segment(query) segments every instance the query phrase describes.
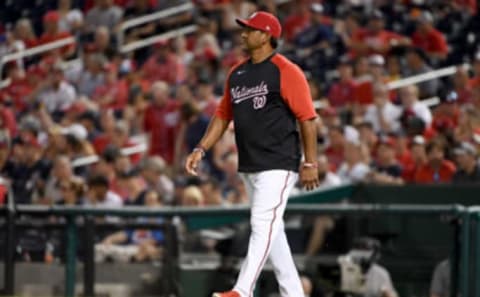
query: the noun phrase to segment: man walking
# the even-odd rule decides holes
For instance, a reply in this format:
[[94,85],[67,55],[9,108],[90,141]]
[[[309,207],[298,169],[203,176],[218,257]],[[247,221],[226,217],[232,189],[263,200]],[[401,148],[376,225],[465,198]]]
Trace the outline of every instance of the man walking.
[[[283,215],[290,192],[300,175],[301,182],[309,191],[319,185],[316,158],[316,138],[315,113],[307,82],[300,68],[275,51],[277,41],[281,34],[281,25],[276,17],[267,12],[257,12],[245,20],[237,19],[237,23],[243,27],[242,38],[244,49],[249,53],[249,58],[233,67],[226,80],[224,95],[206,132],[199,144],[187,158],[185,167],[188,173],[195,175],[197,166],[207,150],[217,142],[226,129],[230,121],[234,120],[236,141],[239,158],[239,170],[251,200],[251,232],[247,256],[242,266],[237,282],[232,291],[221,293],[214,293],[212,297],[251,297],[258,277],[269,256],[279,283],[282,297],[304,297],[301,283],[290,250],[284,230]],[[305,161],[301,163],[301,153],[300,138],[303,145]],[[300,128],[301,138],[297,129],[297,121]]]

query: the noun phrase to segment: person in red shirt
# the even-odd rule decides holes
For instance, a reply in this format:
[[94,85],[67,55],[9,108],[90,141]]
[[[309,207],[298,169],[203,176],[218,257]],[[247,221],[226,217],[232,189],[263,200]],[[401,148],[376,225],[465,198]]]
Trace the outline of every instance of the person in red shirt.
[[446,159],[445,158],[445,145],[443,141],[439,140],[434,140],[427,145],[426,150],[428,162],[422,166],[418,169],[415,175],[414,182],[420,184],[443,183],[447,183],[451,182],[453,176],[456,171],[454,163]]
[[409,45],[410,41],[408,38],[393,32],[384,29],[384,16],[382,12],[376,9],[370,16],[367,28],[358,30],[353,35],[350,45],[351,55],[355,56],[370,55],[377,53],[377,54],[386,55],[393,47]]
[[287,17],[284,22],[283,29],[286,40],[290,42],[294,40],[295,36],[306,28],[310,22],[311,14],[308,3],[307,1],[296,1],[293,5],[293,13],[288,16]]
[[116,65],[112,64],[105,66],[106,75],[105,84],[98,86],[95,90],[92,96],[93,100],[97,102],[102,110],[108,109],[112,109],[116,111],[120,111],[126,106],[128,99],[128,87],[126,82],[124,79],[120,80],[118,78],[118,74]]
[[344,151],[346,140],[343,131],[343,127],[339,125],[340,126],[335,126],[329,127],[328,136],[329,142],[329,146],[326,148],[324,153],[327,157],[329,161],[331,170],[335,172],[344,161]]
[[152,86],[152,91],[153,99],[150,105],[146,108],[144,118],[144,130],[149,136],[149,151],[150,155],[160,155],[168,164],[172,164],[174,157],[175,139],[178,128],[180,115],[178,103],[169,99],[169,87],[167,83],[163,81],[157,81]]
[[427,164],[428,160],[426,152],[426,142],[424,137],[420,135],[416,135],[411,141],[410,147],[412,162],[410,163],[404,164],[404,169],[402,173],[402,177],[405,182],[410,183],[414,182],[417,171],[426,164]]
[[172,52],[169,46],[166,42],[159,42],[155,47],[155,51],[153,55],[148,59],[142,67],[141,71],[144,79],[152,81],[164,81],[170,84],[174,84],[175,85],[185,80],[185,75],[186,73],[185,66],[180,60],[176,54]]
[[444,101],[433,110],[433,127],[438,131],[445,132],[454,131],[452,130],[458,126],[459,120],[460,115],[459,100],[458,94],[454,91],[452,91],[441,101]]
[[417,21],[416,30],[412,36],[412,42],[413,46],[420,48],[426,52],[430,58],[444,60],[448,53],[448,46],[444,34],[433,27],[433,16],[429,12],[425,11],[419,17]]
[[332,85],[329,90],[328,97],[330,104],[334,107],[348,107],[353,103],[354,97],[355,83],[353,77],[353,67],[350,60],[346,57],[342,57],[337,67],[339,75],[340,80]]
[[[49,11],[43,16],[44,32],[40,37],[38,41],[38,45],[41,45],[73,36],[68,32],[60,32],[59,30],[58,23],[60,19],[60,14],[56,11]],[[49,53],[53,56],[56,56],[58,52],[63,58],[67,58],[73,55],[75,51],[75,44],[71,44],[63,47],[58,50],[53,50]]]
[[27,109],[28,105],[27,97],[33,92],[34,88],[28,79],[26,75],[24,70],[19,67],[16,63],[10,63],[7,68],[7,76],[10,80],[10,84],[6,87],[0,90],[0,95],[1,101],[12,105],[14,113],[16,113],[25,111]]

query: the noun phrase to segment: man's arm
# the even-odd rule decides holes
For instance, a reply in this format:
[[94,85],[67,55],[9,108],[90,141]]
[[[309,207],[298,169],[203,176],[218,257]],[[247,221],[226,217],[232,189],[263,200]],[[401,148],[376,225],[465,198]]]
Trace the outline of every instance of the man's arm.
[[193,175],[197,175],[196,169],[199,163],[207,150],[209,150],[220,138],[223,134],[227,128],[230,121],[228,120],[222,119],[216,116],[213,116],[207,129],[198,146],[194,151],[189,154],[186,161],[185,168],[188,173]]
[[299,122],[300,128],[301,138],[302,140],[305,158],[305,163],[303,163],[300,169],[300,178],[302,183],[306,188],[307,190],[311,190],[319,186],[318,172],[317,167],[317,133],[315,119],[308,120]]

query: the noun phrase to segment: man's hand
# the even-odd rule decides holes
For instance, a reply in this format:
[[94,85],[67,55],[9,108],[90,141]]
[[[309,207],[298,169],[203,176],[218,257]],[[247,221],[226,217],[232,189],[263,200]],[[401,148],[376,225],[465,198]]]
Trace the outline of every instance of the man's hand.
[[316,167],[306,167],[302,165],[300,169],[300,179],[302,184],[305,188],[306,190],[310,191],[314,189],[320,185],[319,179],[318,176],[318,168]]
[[189,154],[186,160],[185,164],[185,168],[188,174],[196,176],[198,175],[197,170],[199,164],[203,156],[203,154],[201,151],[195,150],[193,152]]

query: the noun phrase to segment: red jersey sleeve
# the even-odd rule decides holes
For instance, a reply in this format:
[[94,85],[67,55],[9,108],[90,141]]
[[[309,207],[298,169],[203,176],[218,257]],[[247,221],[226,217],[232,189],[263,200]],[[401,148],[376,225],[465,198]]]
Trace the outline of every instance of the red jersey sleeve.
[[308,83],[301,69],[296,65],[290,62],[282,56],[277,55],[271,60],[279,67],[280,73],[280,86],[281,96],[299,121],[304,121],[316,118],[317,116],[314,108]]

